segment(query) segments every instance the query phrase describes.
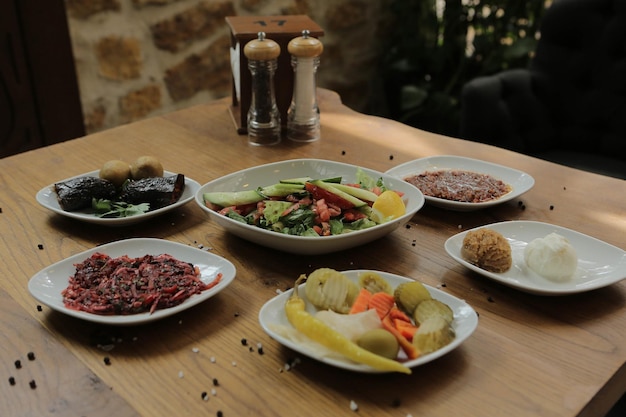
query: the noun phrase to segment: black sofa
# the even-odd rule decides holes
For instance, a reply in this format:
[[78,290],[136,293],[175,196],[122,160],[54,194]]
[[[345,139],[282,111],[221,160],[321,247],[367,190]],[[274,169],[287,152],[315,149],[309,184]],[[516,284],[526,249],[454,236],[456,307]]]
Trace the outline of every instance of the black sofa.
[[556,0],[545,12],[540,25],[541,36],[529,68],[507,70],[491,76],[477,78],[465,84],[461,96],[461,119],[459,136],[465,139],[491,144],[573,167],[619,178],[626,179],[626,0]]

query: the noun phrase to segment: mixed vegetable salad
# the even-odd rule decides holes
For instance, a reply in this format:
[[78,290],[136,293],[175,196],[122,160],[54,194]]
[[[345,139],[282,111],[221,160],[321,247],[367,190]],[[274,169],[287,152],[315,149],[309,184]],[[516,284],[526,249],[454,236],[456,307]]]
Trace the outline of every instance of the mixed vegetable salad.
[[387,188],[381,178],[375,179],[359,169],[356,176],[357,183],[344,184],[341,177],[314,179],[309,177],[285,179],[275,184],[250,190],[227,192],[208,192],[203,194],[204,203],[209,208],[237,221],[280,233],[301,236],[321,236],[338,235],[353,231],[366,229],[399,217],[405,214],[406,210],[401,193]]

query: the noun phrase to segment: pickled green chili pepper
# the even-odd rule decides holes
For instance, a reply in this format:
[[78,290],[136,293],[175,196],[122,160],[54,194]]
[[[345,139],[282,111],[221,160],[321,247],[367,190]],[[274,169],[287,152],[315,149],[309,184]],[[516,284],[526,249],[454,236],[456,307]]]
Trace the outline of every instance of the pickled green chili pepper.
[[288,320],[292,326],[312,340],[342,355],[355,362],[367,365],[378,370],[399,372],[407,374],[411,374],[411,369],[394,360],[382,357],[362,348],[340,333],[336,331],[317,318],[308,313],[305,308],[305,301],[298,294],[298,287],[302,281],[306,279],[306,275],[301,275],[296,281],[291,295],[288,299],[285,305],[285,312]]

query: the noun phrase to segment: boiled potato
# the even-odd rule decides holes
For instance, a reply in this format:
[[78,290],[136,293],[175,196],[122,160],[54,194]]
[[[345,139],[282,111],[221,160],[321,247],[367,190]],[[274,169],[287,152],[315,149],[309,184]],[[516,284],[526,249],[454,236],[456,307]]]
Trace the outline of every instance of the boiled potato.
[[131,177],[135,180],[146,178],[162,177],[164,172],[163,167],[159,160],[153,156],[141,156],[134,161],[130,165],[130,169]]
[[121,188],[124,182],[131,177],[130,167],[128,163],[120,160],[111,160],[106,162],[105,162],[99,172],[99,177],[107,180],[114,184],[116,188]]

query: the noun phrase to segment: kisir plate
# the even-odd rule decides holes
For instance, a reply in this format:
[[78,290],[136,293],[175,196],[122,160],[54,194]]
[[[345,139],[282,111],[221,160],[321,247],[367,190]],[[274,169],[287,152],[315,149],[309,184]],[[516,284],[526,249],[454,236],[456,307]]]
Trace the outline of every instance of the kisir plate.
[[482,209],[506,202],[516,198],[528,191],[534,186],[534,178],[527,173],[504,166],[471,158],[445,155],[446,156],[433,156],[410,161],[388,170],[386,174],[402,179],[427,172],[443,170],[457,170],[468,171],[480,174],[486,174],[509,185],[512,189],[508,193],[496,199],[478,203],[456,201],[424,195],[426,203],[435,206],[454,211],[470,211]]

